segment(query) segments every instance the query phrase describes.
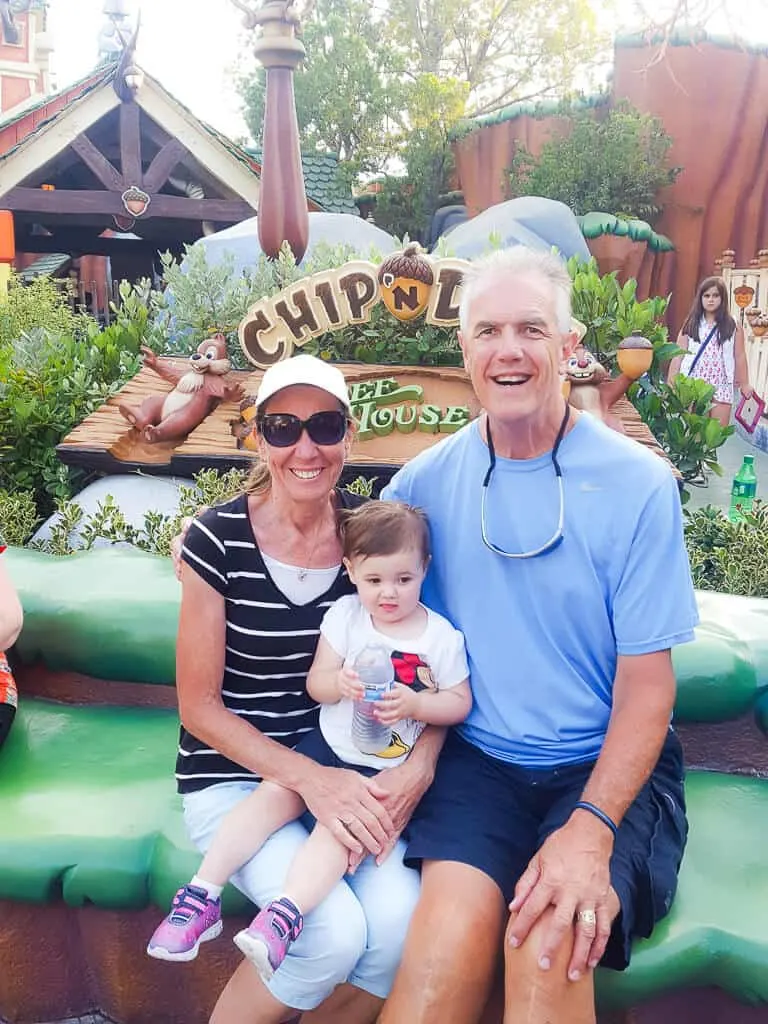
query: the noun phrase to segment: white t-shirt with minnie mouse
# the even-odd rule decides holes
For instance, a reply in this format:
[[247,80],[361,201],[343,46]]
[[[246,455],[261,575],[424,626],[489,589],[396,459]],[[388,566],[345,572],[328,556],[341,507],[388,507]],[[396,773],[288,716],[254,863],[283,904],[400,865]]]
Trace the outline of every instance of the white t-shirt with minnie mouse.
[[[367,644],[378,644],[390,650],[396,681],[420,691],[427,689],[444,690],[457,685],[469,676],[463,634],[449,623],[447,619],[427,608],[427,622],[421,635],[406,640],[388,636],[376,629],[369,614],[362,605],[357,595],[348,595],[337,600],[326,613],[321,624],[322,635],[347,666],[352,668],[358,654]],[[321,705],[319,725],[324,738],[337,756],[348,764],[384,768],[393,767],[403,762],[424,728],[424,723],[411,719],[400,720],[393,726],[391,744],[379,754],[366,754],[359,751],[352,742],[352,726],[353,702],[344,698],[339,703]]]

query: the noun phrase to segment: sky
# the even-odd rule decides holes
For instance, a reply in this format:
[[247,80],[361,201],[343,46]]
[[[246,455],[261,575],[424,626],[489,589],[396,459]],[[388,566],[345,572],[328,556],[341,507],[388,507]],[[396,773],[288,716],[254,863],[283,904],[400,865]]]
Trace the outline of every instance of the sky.
[[[248,135],[235,86],[237,69],[248,70],[248,61],[237,62],[246,51],[244,32],[241,27],[242,15],[226,0],[144,0],[137,52],[138,63],[199,117],[231,137],[236,138]],[[99,33],[106,20],[103,14],[104,0],[50,0],[49,25],[55,48],[51,63],[56,88],[61,88],[87,74],[97,63]],[[127,0],[134,13],[139,7],[138,0]],[[77,16],[72,15],[73,5],[77,8]],[[251,67],[257,66],[253,57]]]
[[[199,117],[230,137],[238,140],[248,136],[235,84],[236,74],[256,67],[255,59],[248,56],[247,37],[241,25],[242,16],[228,0],[142,0],[126,0],[134,14],[141,5],[142,24],[137,53],[138,63]],[[103,14],[104,0],[49,0],[49,27],[56,46],[51,60],[55,84],[58,89],[87,74],[97,63],[99,33],[106,20]],[[753,42],[768,42],[768,0],[688,0],[691,9],[721,11],[724,3],[729,15],[714,14],[709,27],[716,32],[739,31]],[[660,17],[666,7],[676,4],[677,0],[636,0],[640,5]],[[626,0],[618,0],[618,10],[627,10]],[[77,17],[72,14],[73,6],[77,7]]]

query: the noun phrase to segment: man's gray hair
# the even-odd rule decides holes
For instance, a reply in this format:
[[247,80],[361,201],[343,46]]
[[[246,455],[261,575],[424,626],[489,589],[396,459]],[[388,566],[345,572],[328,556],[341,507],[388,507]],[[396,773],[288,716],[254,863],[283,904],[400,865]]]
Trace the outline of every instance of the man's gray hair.
[[470,307],[474,298],[489,278],[502,275],[530,276],[537,275],[549,283],[552,289],[558,326],[563,334],[571,330],[571,281],[570,276],[562,260],[552,252],[535,251],[522,245],[502,250],[497,250],[472,263],[463,278],[459,311],[459,328],[463,333],[468,329]]

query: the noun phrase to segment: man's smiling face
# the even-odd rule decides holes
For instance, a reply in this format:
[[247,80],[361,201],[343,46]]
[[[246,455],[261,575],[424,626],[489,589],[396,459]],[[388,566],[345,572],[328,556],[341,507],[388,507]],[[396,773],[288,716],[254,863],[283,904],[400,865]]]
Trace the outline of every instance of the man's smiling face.
[[538,273],[514,274],[500,270],[497,274],[490,275],[472,298],[466,331],[459,333],[459,340],[476,395],[492,421],[509,424],[526,421],[534,422],[540,413],[562,404],[561,373],[575,341],[575,337],[559,330],[553,286]]

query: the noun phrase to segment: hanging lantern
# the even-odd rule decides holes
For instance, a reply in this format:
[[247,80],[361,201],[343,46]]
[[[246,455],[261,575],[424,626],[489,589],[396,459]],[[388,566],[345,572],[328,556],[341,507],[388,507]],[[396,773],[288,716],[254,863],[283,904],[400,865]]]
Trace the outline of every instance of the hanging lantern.
[[0,210],[0,263],[11,264],[15,258],[15,242],[13,214],[9,211]]

